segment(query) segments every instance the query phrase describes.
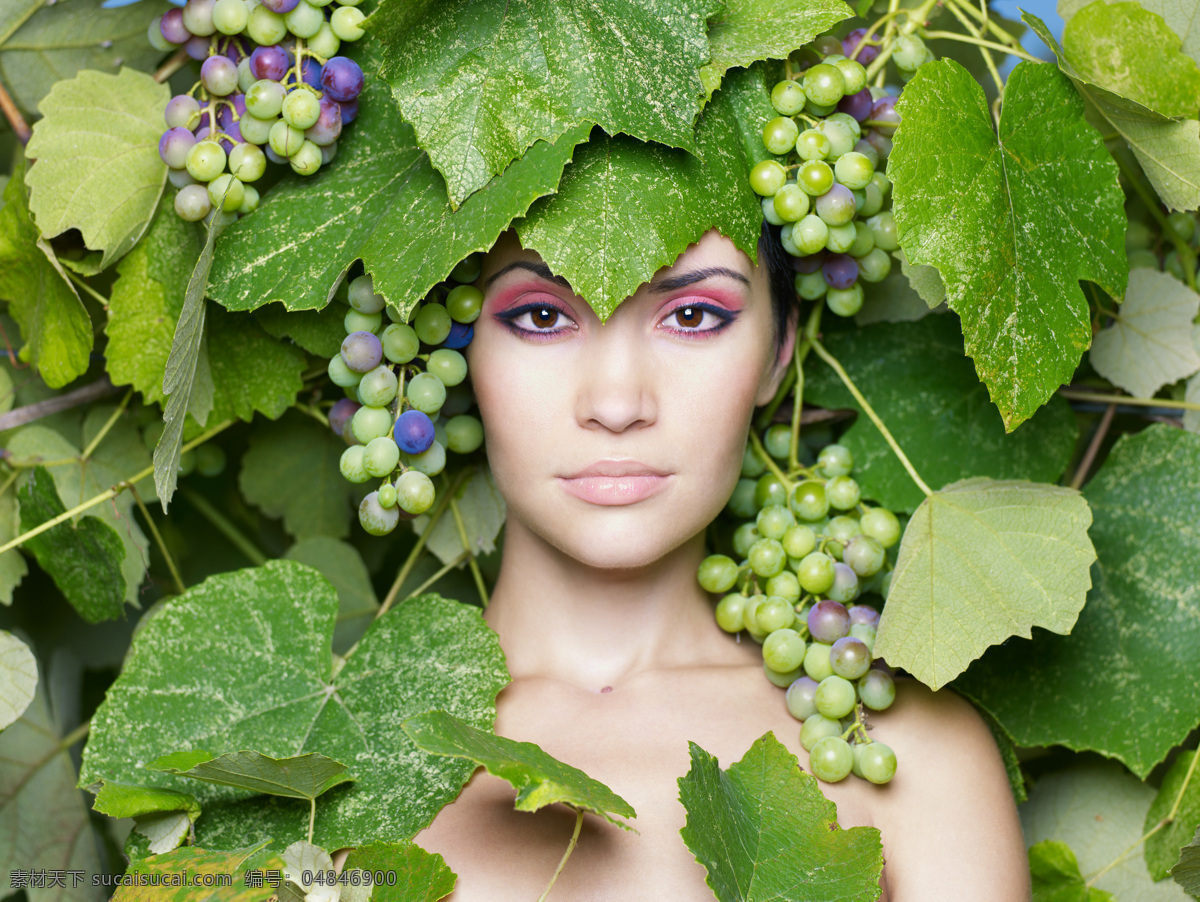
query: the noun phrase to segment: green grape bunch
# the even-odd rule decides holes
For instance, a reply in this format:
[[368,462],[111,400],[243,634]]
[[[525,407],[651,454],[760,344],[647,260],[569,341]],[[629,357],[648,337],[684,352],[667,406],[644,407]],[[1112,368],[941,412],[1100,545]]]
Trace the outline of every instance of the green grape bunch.
[[369,273],[354,279],[349,286],[350,309],[345,316],[346,339],[328,366],[329,378],[347,394],[333,405],[328,416],[331,429],[349,445],[340,458],[340,473],[353,484],[380,478],[379,487],[366,495],[359,506],[359,521],[366,532],[380,537],[393,531],[401,519],[410,519],[431,509],[437,494],[432,478],[445,470],[448,451],[465,455],[477,451],[484,441],[481,420],[469,412],[474,400],[467,383],[467,362],[461,351],[470,343],[483,300],[482,293],[470,283],[478,277],[480,262],[470,257],[451,272],[452,287],[438,287],[415,308],[408,323],[376,293]]
[[787,710],[801,722],[800,742],[809,753],[813,774],[825,782],[838,782],[852,773],[874,784],[888,783],[896,771],[896,754],[886,745],[867,734],[866,711],[885,711],[896,696],[891,669],[872,657],[880,610],[859,598],[872,592],[886,598],[893,564],[887,553],[901,540],[901,523],[889,509],[865,506],[853,472],[854,458],[848,448],[833,442],[822,447],[812,466],[802,464],[792,452],[792,424],[776,423],[760,437],[752,432],[744,455],[741,476],[726,510],[741,523],[732,533],[732,556],[714,553],[703,560],[697,574],[703,590],[721,596],[714,609],[720,629],[733,634],[744,632],[762,647],[764,674],[775,686],[785,689]]
[[[883,171],[899,121],[894,98],[881,87],[868,87],[865,66],[851,54],[874,55],[876,49],[863,43],[865,34],[853,32],[844,42],[825,35],[811,46],[820,61],[774,85],[771,102],[778,115],[763,126],[763,143],[775,159],[761,161],[750,172],[750,186],[762,199],[763,217],[780,228],[782,247],[795,258],[795,291],[805,301],[821,301],[836,315],[851,317],[861,309],[864,299],[862,283],[876,283],[887,277],[893,264],[889,253],[900,247],[890,204],[891,184]],[[908,42],[892,54],[897,65],[913,63],[913,70],[928,59],[928,51],[918,36],[906,36]]]
[[154,47],[164,51],[179,47],[200,64],[200,79],[188,92],[172,97],[165,109],[166,130],[160,139],[159,152],[177,192],[173,205],[178,216],[188,221],[209,220],[218,216],[231,220],[256,209],[261,196],[253,184],[265,175],[268,162],[287,163],[296,174],[310,176],[335,157],[342,128],[356,118],[365,75],[352,59],[339,55],[342,45],[364,36],[359,0],[190,0],[181,8],[170,9],[151,23],[147,36]]

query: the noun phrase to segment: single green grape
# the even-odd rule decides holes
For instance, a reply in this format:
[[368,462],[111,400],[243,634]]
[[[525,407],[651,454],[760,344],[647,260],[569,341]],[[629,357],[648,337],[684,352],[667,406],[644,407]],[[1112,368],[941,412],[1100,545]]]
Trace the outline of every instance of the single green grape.
[[862,286],[856,283],[848,289],[836,289],[830,288],[826,293],[826,303],[830,310],[837,315],[844,317],[849,317],[855,315],[861,310],[864,300]]
[[785,80],[777,83],[771,91],[771,103],[775,110],[783,116],[794,116],[802,111],[807,99],[801,86],[793,80]]
[[366,406],[376,408],[385,408],[396,398],[398,387],[398,380],[396,375],[389,366],[381,364],[363,375],[358,385],[358,400]]
[[869,624],[861,623],[853,623],[850,628],[850,636],[858,639],[866,645],[869,652],[873,652],[874,644],[877,637],[877,629]]
[[838,735],[828,735],[816,742],[810,750],[810,768],[814,776],[825,782],[835,783],[844,779],[850,774],[854,760],[852,751],[848,743]]
[[784,505],[773,504],[761,509],[756,516],[756,524],[760,535],[768,539],[781,540],[788,529],[796,524],[796,520],[789,508]]
[[435,440],[425,451],[417,454],[402,453],[401,458],[407,467],[431,477],[439,474],[444,471],[446,460],[446,451],[441,442]]
[[329,22],[323,22],[316,34],[307,40],[307,48],[317,56],[328,59],[337,55],[340,48],[341,39],[333,29]]
[[818,684],[812,678],[801,676],[789,685],[785,698],[789,713],[798,720],[803,721],[817,713],[815,705],[815,690]]
[[772,225],[781,226],[786,222],[776,211],[773,197],[760,197],[760,204],[764,218]]
[[290,156],[288,161],[292,170],[298,174],[308,176],[315,174],[322,164],[322,149],[311,141],[306,139],[301,144],[299,148]]
[[823,160],[811,160],[802,164],[797,172],[797,183],[802,190],[814,197],[826,194],[834,184],[834,170]]
[[798,273],[794,279],[794,289],[799,296],[806,300],[815,300],[824,296],[828,289],[828,285],[821,271],[819,270],[813,273],[802,274]]
[[818,713],[816,713],[804,719],[800,733],[800,740],[802,747],[811,752],[818,741],[827,737],[840,737],[842,730],[839,721],[827,718]]
[[365,449],[363,445],[354,445],[349,447],[342,453],[339,463],[340,472],[344,478],[353,483],[361,483],[367,481],[370,477],[366,471],[364,461]]
[[823,132],[815,128],[808,128],[798,136],[796,143],[796,151],[801,160],[806,162],[813,161],[823,161],[828,157],[832,149],[829,139]]
[[860,522],[852,516],[844,515],[838,515],[830,519],[825,528],[824,532],[830,538],[840,542],[843,546],[853,538],[862,534]]
[[382,314],[378,312],[372,313],[364,313],[352,308],[344,314],[343,325],[347,334],[358,331],[376,332],[382,324]]
[[892,212],[888,210],[879,213],[867,220],[867,224],[875,235],[876,246],[885,251],[894,251],[898,249],[899,245],[896,227]]
[[437,376],[445,386],[451,387],[461,384],[467,376],[467,363],[464,356],[457,350],[446,348],[440,348],[431,352],[427,365],[427,372]]
[[813,254],[823,250],[826,246],[830,232],[828,225],[818,216],[810,213],[795,224],[792,233],[794,245],[801,255]]
[[447,447],[451,451],[461,454],[468,454],[478,449],[483,443],[483,428],[481,422],[474,416],[467,414],[461,414],[450,418],[446,424]]
[[[890,274],[892,263],[891,257],[884,251],[876,246],[864,256],[858,260],[859,274],[859,279],[871,283],[878,283]],[[874,232],[872,231],[872,240],[874,240]]]
[[226,154],[218,142],[211,140],[203,140],[193,145],[186,155],[185,166],[188,173],[199,182],[210,182],[223,172],[226,164]]
[[254,144],[246,143],[240,143],[231,150],[228,157],[229,171],[241,182],[255,182],[265,174],[267,161],[266,157],[262,150]]
[[851,249],[857,238],[857,231],[853,222],[840,225],[828,225],[828,231],[826,241],[826,246],[832,253],[846,253]]
[[808,213],[810,206],[809,196],[795,183],[787,183],[776,193],[772,201],[772,208],[782,222],[796,222]]
[[862,220],[857,220],[852,223],[855,230],[855,239],[846,253],[857,259],[864,257],[874,249],[874,235]]
[[280,112],[284,121],[296,129],[303,131],[316,123],[320,114],[320,105],[317,97],[310,91],[303,89],[296,89],[289,92],[282,102]]
[[832,675],[833,671],[830,662],[831,645],[819,642],[811,642],[807,649],[804,662],[804,668],[807,675],[811,678],[819,682]]
[[384,477],[391,473],[399,463],[400,450],[391,436],[382,436],[371,440],[365,447],[363,466],[367,473],[373,477]]
[[734,532],[732,539],[733,549],[738,556],[744,558],[748,553],[749,549],[760,537],[754,522],[747,522],[740,525]]
[[756,484],[753,479],[739,479],[731,496],[726,505],[729,512],[739,520],[753,519],[760,508],[755,500]]
[[465,324],[473,323],[479,317],[484,299],[481,291],[473,285],[459,285],[448,292],[445,304],[450,317],[455,321]]
[[377,490],[378,501],[381,507],[388,509],[395,507],[397,500],[397,494],[394,484],[386,483]]
[[766,471],[767,465],[763,458],[752,444],[747,443],[744,450],[741,471],[741,476],[746,477],[755,478],[760,476]]
[[799,521],[818,521],[827,514],[830,504],[827,497],[825,482],[813,479],[809,479],[801,482],[794,487],[787,503]]
[[744,628],[743,613],[746,604],[747,598],[737,593],[731,593],[723,597],[717,604],[715,610],[715,619],[722,630],[729,633],[738,633]]
[[853,453],[844,445],[835,443],[827,445],[818,453],[817,466],[826,477],[845,476],[852,472],[854,465]]
[[792,119],[782,116],[770,120],[765,124],[762,134],[764,144],[768,152],[777,155],[787,154],[795,147],[795,143],[799,133],[798,127]]
[[299,151],[305,142],[304,131],[292,127],[286,120],[280,119],[273,124],[270,130],[268,140],[269,145],[276,154],[289,158]]
[[892,512],[883,508],[873,508],[862,515],[861,522],[863,533],[873,538],[884,548],[890,548],[899,541],[901,534],[901,528],[898,520]]
[[791,627],[795,620],[794,606],[785,599],[768,596],[754,610],[754,627],[764,633],[769,634],[777,630]]
[[378,492],[371,492],[364,497],[359,506],[359,522],[363,529],[369,534],[376,536],[386,535],[394,530],[399,521],[399,512],[394,507],[390,508],[385,507],[380,501]]
[[830,555],[820,551],[813,551],[802,559],[797,571],[797,577],[804,591],[813,595],[824,595],[834,584],[836,573],[835,567],[836,563]]
[[818,712],[831,719],[838,719],[846,716],[852,711],[857,700],[854,683],[834,673],[820,680],[815,696],[815,702]]
[[755,542],[749,551],[747,556],[751,569],[758,576],[767,578],[777,575],[782,572],[787,563],[787,556],[782,546],[777,540],[764,537]]
[[288,30],[297,37],[307,39],[315,36],[325,23],[324,12],[303,0],[300,0],[296,7],[284,15],[284,21]]
[[713,554],[705,558],[699,566],[697,577],[700,585],[707,593],[724,593],[728,591],[736,584],[739,568],[734,560],[725,555]]
[[861,153],[850,151],[840,156],[836,161],[834,169],[835,175],[839,183],[851,189],[865,189],[871,182],[871,178],[874,173],[874,168],[868,158]]
[[377,437],[390,435],[392,430],[393,422],[391,414],[385,409],[364,406],[355,412],[350,422],[351,433],[361,444],[365,445]]
[[228,172],[218,176],[209,183],[207,191],[213,207],[229,212],[237,211],[244,199],[244,184]]
[[789,456],[791,444],[791,425],[781,423],[770,426],[763,435],[763,446],[771,457],[781,461],[786,460]]
[[873,783],[882,785],[887,783],[894,777],[897,767],[897,761],[894,751],[888,746],[878,741],[874,741],[864,746],[858,758],[858,766],[864,778]]
[[842,121],[830,118],[826,118],[817,126],[830,140],[831,149],[827,159],[836,160],[845,154],[852,151],[857,139],[855,132]]
[[428,345],[437,345],[442,343],[449,334],[451,326],[451,317],[445,306],[441,304],[432,303],[421,306],[414,321],[413,325],[416,333],[422,342]]
[[407,514],[423,514],[432,507],[436,493],[432,480],[427,475],[411,469],[401,475],[395,484],[397,493],[397,503]]
[[841,71],[834,65],[822,63],[812,67],[805,72],[803,80],[804,93],[810,101],[822,106],[829,106],[836,105],[842,98],[846,91],[846,83]]
[[384,329],[381,336],[381,340],[385,357],[393,363],[400,364],[407,363],[415,358],[420,348],[420,341],[415,331],[407,324],[393,322]]
[[816,546],[816,535],[813,529],[807,525],[796,525],[788,528],[784,533],[780,541],[790,559],[802,559],[813,551]]
[[357,386],[362,378],[363,374],[352,371],[345,363],[340,353],[331,357],[327,370],[329,376],[335,385],[344,388],[351,388]]
[[794,573],[785,569],[784,571],[777,575],[768,579],[765,587],[768,595],[783,598],[794,604],[801,596],[802,592],[797,578]]
[[831,508],[839,510],[851,510],[859,503],[861,496],[860,486],[851,476],[839,475],[828,480],[825,486],[826,494]]
[[759,195],[771,197],[786,183],[786,171],[777,161],[767,160],[756,164],[752,169],[749,177],[751,188]]
[[435,375],[428,373],[419,373],[410,380],[405,388],[406,397],[411,407],[430,416],[437,414],[446,398],[446,387]]
[[780,628],[769,633],[762,646],[763,660],[769,668],[777,673],[789,673],[802,666],[806,649],[805,640],[792,628]]
[[765,640],[766,633],[759,626],[757,619],[757,614],[758,610],[766,600],[766,596],[760,593],[755,593],[747,598],[742,610],[743,624],[748,631],[762,634]]
[[857,681],[857,689],[859,697],[864,705],[869,709],[879,711],[886,710],[895,700],[895,687],[893,678],[885,671],[872,668]]
[[773,670],[764,662],[763,667],[763,671],[769,682],[781,689],[785,689],[799,677],[803,675],[801,668],[785,672],[778,672]]
[[287,33],[287,26],[283,17],[260,5],[250,11],[246,28],[247,35],[256,43],[260,45],[270,45],[279,43]]
[[849,95],[858,93],[866,87],[866,71],[862,64],[855,60],[843,59],[838,61],[834,64],[842,74],[845,85],[845,93]]
[[755,500],[759,508],[774,504],[784,504],[787,500],[787,489],[781,480],[774,473],[768,472],[760,476],[756,484]]
[[885,561],[886,552],[881,543],[868,535],[860,535],[853,538],[847,543],[843,551],[843,561],[853,569],[855,573],[861,577],[872,577],[881,570]]

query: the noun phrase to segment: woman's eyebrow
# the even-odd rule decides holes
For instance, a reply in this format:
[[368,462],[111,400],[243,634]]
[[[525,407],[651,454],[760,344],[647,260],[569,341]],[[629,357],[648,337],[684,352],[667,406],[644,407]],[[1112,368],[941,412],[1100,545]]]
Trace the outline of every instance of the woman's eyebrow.
[[671,291],[716,276],[726,276],[750,285],[750,280],[743,274],[735,270],[724,267],[711,267],[694,270],[659,280],[650,284],[649,289],[650,293],[661,293]]
[[544,279],[557,283],[570,290],[570,285],[564,277],[554,275],[545,263],[528,261],[516,261],[502,268],[488,278],[485,282],[485,288],[500,277],[511,271],[518,269],[526,270]]

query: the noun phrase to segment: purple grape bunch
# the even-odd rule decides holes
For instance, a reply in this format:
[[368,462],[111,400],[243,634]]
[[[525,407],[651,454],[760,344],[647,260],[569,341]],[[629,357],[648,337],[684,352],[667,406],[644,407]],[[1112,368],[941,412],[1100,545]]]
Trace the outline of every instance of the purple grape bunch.
[[[773,684],[786,690],[785,702],[790,713],[801,722],[800,743],[809,753],[811,770],[821,780],[835,783],[852,773],[875,784],[889,782],[897,762],[891,748],[868,735],[868,712],[886,710],[896,697],[892,670],[873,654],[882,608],[889,591],[902,526],[890,510],[863,504],[851,450],[837,442],[823,445],[809,466],[793,451],[791,423],[777,423],[751,436],[743,457],[741,476],[725,511],[738,522],[725,553],[712,554],[703,560],[696,575],[702,589],[719,597],[714,612],[718,627],[731,634],[745,633],[762,647],[764,673]],[[824,254],[811,273],[837,280],[853,279],[854,260],[844,255]]]
[[342,44],[362,38],[364,13],[356,7],[361,0],[337,0],[320,4],[303,0],[190,0],[181,8],[172,8],[152,22],[147,35],[152,45],[163,51],[180,48],[200,64],[199,82],[190,92],[172,97],[165,109],[166,128],[158,149],[176,189],[175,210],[180,217],[193,222],[221,215],[232,218],[252,212],[261,198],[254,184],[265,174],[267,161],[288,165],[299,175],[312,175],[335,157],[343,127],[355,119],[365,78],[359,65],[341,53]]
[[483,430],[480,420],[468,411],[474,401],[467,385],[467,361],[461,352],[473,338],[473,323],[480,313],[484,295],[472,283],[479,275],[479,259],[472,256],[458,265],[447,281],[438,286],[405,318],[376,291],[371,274],[363,274],[349,282],[346,297],[350,307],[343,320],[347,334],[337,355],[329,360],[328,376],[347,395],[333,403],[328,412],[329,427],[349,445],[340,458],[340,471],[345,479],[358,484],[380,479],[379,487],[365,495],[359,507],[359,522],[370,535],[386,535],[401,521],[427,512],[437,499],[433,479],[445,470],[447,453],[470,454],[482,446]]
[[[891,185],[883,171],[899,121],[894,97],[882,88],[867,85],[867,68],[878,56],[877,35],[867,44],[865,31],[859,29],[840,41],[830,36],[819,37],[811,46],[819,61],[775,85],[770,96],[777,116],[764,124],[763,141],[775,158],[758,163],[750,173],[750,186],[760,196],[764,218],[779,229],[780,243],[793,259],[795,291],[802,300],[817,302],[843,318],[855,315],[864,304],[864,283],[877,283],[889,275],[899,243],[891,207]],[[914,49],[911,60],[918,66],[925,58]]]

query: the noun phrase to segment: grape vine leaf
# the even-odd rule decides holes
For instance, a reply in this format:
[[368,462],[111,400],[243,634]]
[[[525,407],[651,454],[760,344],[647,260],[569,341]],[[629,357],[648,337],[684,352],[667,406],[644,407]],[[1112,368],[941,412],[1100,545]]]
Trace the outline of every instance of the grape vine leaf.
[[147,768],[216,784],[240,788],[254,793],[309,800],[315,799],[333,787],[352,781],[353,777],[345,773],[347,766],[341,762],[315,752],[283,758],[272,757],[253,750],[239,750],[218,756],[205,753],[206,757],[187,766],[174,766],[170,754],[147,764]]
[[1123,240],[1126,222],[1117,169],[1097,133],[1083,119],[1083,103],[1064,76],[1052,65],[1020,62],[1009,77],[997,135],[981,88],[959,64],[945,60],[922,66],[906,87],[897,108],[902,117],[886,172],[893,182],[894,214],[902,247],[911,263],[935,265],[945,282],[947,303],[962,318],[966,347],[1009,432],[1030,417],[1074,372],[1091,338],[1089,308],[1077,280],[1091,279],[1116,298],[1123,295],[1128,272]]
[[[0,733],[0,837],[0,880],[5,888],[12,887],[13,871],[33,868],[80,869],[87,875],[103,871],[95,833],[89,825],[88,807],[74,783],[76,773],[69,748],[62,745],[63,733],[52,714],[44,681],[39,683],[34,698],[20,718]],[[37,902],[100,902],[107,897],[102,887],[89,886],[90,880],[72,889],[69,879],[66,887],[48,886],[36,891]]]
[[[506,516],[506,505],[495,484],[489,468],[484,466],[475,469],[453,495],[473,554],[490,554],[496,547],[495,542]],[[465,550],[452,512],[447,511],[435,525],[425,546],[445,564],[458,559]],[[430,520],[427,514],[413,520],[413,528],[417,535],[423,534]]]
[[337,589],[339,606],[333,644],[334,653],[344,653],[363,633],[378,610],[380,603],[371,582],[370,574],[358,550],[344,541],[326,536],[315,536],[296,542],[283,557],[308,565],[319,571]]
[[769,732],[756,740],[741,760],[722,771],[716,758],[690,741],[691,769],[678,780],[680,800],[687,812],[687,822],[680,831],[685,843],[708,872],[707,882],[721,902],[757,902],[761,900],[805,900],[809,902],[875,902],[884,860],[879,830],[873,827],[836,828],[836,805],[823,796],[814,777],[801,771],[795,756]]
[[956,482],[929,496],[914,513],[905,529],[874,651],[894,667],[901,667],[936,691],[963,671],[988,648],[1015,636],[1029,637],[1034,625],[1060,633],[1071,631],[1091,585],[1089,566],[1097,555],[1086,531],[1092,519],[1087,504],[1077,490],[1052,485],[973,478]]
[[[247,872],[275,870],[282,872],[285,866],[282,857],[264,842],[253,846],[225,851],[216,851],[194,846],[185,846],[166,853],[131,861],[127,874],[148,875],[144,886],[136,882],[120,886],[113,895],[111,902],[202,902],[213,897],[212,886],[220,886],[219,897],[223,902],[268,902],[276,890],[269,882],[254,887],[247,879]],[[217,874],[231,879],[229,886],[216,882]],[[150,874],[157,878],[155,883],[150,882]]]
[[138,69],[150,69],[164,56],[147,42],[147,24],[171,6],[162,0],[150,0],[130,9],[101,9],[101,0],[74,0],[60,5],[42,0],[6,0],[0,7],[0,78],[25,114],[36,113],[39,102],[58,81],[71,78],[82,68],[111,73],[123,65]]
[[1175,120],[1148,109],[1136,101],[1121,97],[1088,82],[1075,66],[1042,21],[1032,14],[1022,13],[1022,19],[1055,54],[1060,68],[1071,80],[1077,90],[1124,139],[1159,196],[1168,208],[1178,210],[1193,210],[1200,206],[1200,119]]
[[[149,456],[131,414],[121,415],[88,460],[82,460],[80,448],[59,433],[42,425],[42,421],[18,430],[8,441],[8,449],[16,459],[31,463],[61,461],[73,458],[79,462],[49,467],[59,498],[72,507],[144,471],[150,464]],[[145,574],[148,558],[148,541],[132,514],[135,502],[130,492],[124,492],[109,502],[92,507],[74,522],[80,523],[90,518],[98,518],[112,527],[124,547],[121,569],[125,591],[124,602],[138,604],[138,590]],[[115,409],[112,405],[94,405],[86,416],[80,438],[85,447],[98,434]],[[144,479],[137,484],[145,503],[155,499],[153,485]]]
[[[1200,435],[1157,424],[1119,439],[1100,470],[1083,489],[1094,518],[1089,533],[1098,555],[1088,600],[1070,636],[1039,635],[992,649],[953,686],[991,712],[1020,746],[1060,744],[1076,750],[1091,749],[1118,759],[1143,779],[1200,721],[1194,701],[1200,694],[1200,621],[1196,616],[1200,566],[1200,490],[1193,475],[1200,470]],[[1111,729],[1117,711],[1124,725],[1120,731]]]
[[[1023,428],[1009,434],[967,358],[963,356],[961,332],[955,316],[930,316],[919,322],[876,325],[828,335],[825,346],[841,364],[891,432],[924,480],[935,489],[972,475],[1055,483],[1070,462],[1077,438],[1077,422],[1066,400],[1054,396]],[[892,510],[912,512],[925,498],[877,429],[861,412],[856,421],[838,440],[854,454],[855,476],[865,496]],[[805,400],[827,408],[861,409],[830,367],[812,364],[806,366]]]
[[612,815],[633,819],[637,815],[631,805],[608,787],[578,769],[550,756],[534,743],[515,741],[475,727],[444,711],[436,710],[409,718],[402,726],[417,747],[432,754],[466,759],[486,768],[490,774],[508,781],[517,791],[515,810],[533,812],[552,804],[563,803],[578,811],[591,812],[624,829],[633,829]]
[[308,352],[320,357],[330,358],[339,353],[341,344],[345,337],[344,317],[349,310],[348,305],[333,301],[321,310],[288,311],[282,304],[274,303],[258,308],[255,312],[255,318],[259,326],[269,334],[278,339],[289,339]]
[[427,152],[434,168],[443,175],[451,208],[456,208],[539,140],[554,141],[582,122],[599,124],[609,134],[621,133],[673,147],[694,149],[693,126],[704,92],[697,70],[709,60],[706,19],[723,8],[718,0],[642,0],[632,3],[603,0],[525,0],[517,5],[504,0],[384,0],[365,26],[383,48],[381,74],[406,121],[414,127],[418,145]]
[[116,76],[86,69],[69,80],[57,82],[39,105],[43,118],[34,124],[25,155],[35,161],[24,178],[30,190],[30,208],[42,235],[49,238],[73,228],[80,229],[87,248],[103,251],[102,269],[121,257],[144,235],[166,183],[167,170],[157,150],[163,127],[163,109],[171,90],[147,74],[124,66]]
[[522,246],[537,251],[554,273],[567,279],[576,293],[586,299],[603,322],[626,297],[714,227],[733,242],[755,262],[763,220],[760,202],[747,183],[751,166],[767,156],[761,137],[762,124],[776,115],[770,104],[763,65],[728,73],[721,89],[706,106],[696,128],[697,155],[621,136],[597,135],[578,150],[555,195],[535,202],[524,219],[514,224]]
[[1018,809],[1026,843],[1032,846],[1047,839],[1065,843],[1076,855],[1080,871],[1091,876],[1116,861],[1113,867],[1095,879],[1095,887],[1110,893],[1116,900],[1144,902],[1188,902],[1187,897],[1172,883],[1154,883],[1138,855],[1122,856],[1140,840],[1145,812],[1154,794],[1153,788],[1141,782],[1114,762],[1084,761],[1044,775],[1032,787],[1028,801]]
[[366,872],[395,872],[398,878],[394,886],[377,885],[372,894],[372,902],[436,902],[450,893],[454,888],[456,877],[440,854],[430,853],[414,843],[389,843],[374,842],[354,848],[344,863],[344,872],[356,869]]
[[[1190,378],[1186,385],[1184,399],[1192,404],[1200,404],[1200,372]],[[1192,432],[1200,432],[1200,410],[1184,410],[1182,422],[1184,428]],[[1192,340],[1193,348],[1200,356],[1200,323],[1192,326]]]
[[[855,316],[856,325],[865,326],[880,322],[913,322],[922,319],[931,312],[931,308],[916,289],[916,284],[894,263],[889,274],[865,293],[863,305]],[[936,275],[932,267],[922,266],[917,269],[932,271]],[[899,253],[892,255],[899,258]]]
[[795,50],[854,14],[844,0],[727,0],[725,8],[709,19],[708,36],[711,60],[700,69],[700,78],[709,94],[716,90],[728,69],[746,66],[763,59],[785,59]]
[[[1138,0],[1140,6],[1144,9],[1161,16],[1182,42],[1181,51],[1200,64],[1200,18],[1197,18],[1194,5],[1188,0]],[[1094,0],[1060,0],[1057,4],[1057,12],[1064,22],[1068,20],[1081,8]]]
[[19,638],[6,630],[0,630],[0,731],[15,722],[23,713],[35,696],[38,680],[37,662],[29,646]]
[[1192,896],[1200,895],[1200,827],[1197,827],[1196,832],[1191,841],[1181,848],[1178,861],[1171,870],[1171,875],[1177,884]]
[[1053,840],[1044,840],[1031,846],[1028,850],[1028,855],[1032,880],[1033,902],[1116,902],[1114,895],[1102,890],[1088,887],[1082,875],[1075,855],[1067,844]]
[[282,844],[304,837],[310,805],[299,800],[252,796],[241,790],[148,771],[142,765],[172,750],[191,748],[218,754],[250,747],[280,758],[312,751],[353,764],[356,780],[318,798],[314,842],[332,850],[372,840],[404,841],[426,826],[441,807],[455,796],[474,768],[462,761],[427,755],[416,748],[399,727],[408,717],[437,706],[479,727],[490,726],[495,716],[494,697],[509,680],[498,641],[476,608],[430,595],[415,596],[374,621],[349,658],[334,657],[330,647],[338,605],[336,591],[315,570],[291,561],[271,561],[261,567],[220,574],[161,604],[135,635],[121,673],[94,715],[78,783],[85,787],[102,778],[192,792],[206,812],[197,824],[198,844],[211,849],[230,849],[268,837]]
[[341,476],[339,462],[346,445],[341,439],[315,421],[296,413],[283,418],[278,423],[259,426],[251,435],[238,478],[239,487],[246,500],[262,509],[270,517],[283,517],[284,528],[298,540],[325,535],[340,538],[349,534],[353,500],[358,489]]
[[929,265],[914,265],[910,263],[902,250],[898,250],[893,253],[893,257],[899,262],[902,274],[907,278],[912,287],[931,310],[935,309],[945,303],[946,297],[945,286],[937,269]]
[[12,315],[19,324],[24,344],[20,352],[20,358],[36,367],[47,385],[57,388],[70,382],[88,369],[90,352],[94,342],[90,317],[48,243],[41,237],[29,211],[27,194],[23,178],[25,163],[19,160],[4,192],[4,204],[0,211],[0,297],[8,300]]
[[[121,539],[110,525],[95,517],[83,517],[77,523],[65,522],[26,540],[24,546],[53,580],[69,603],[90,624],[120,617],[123,611],[126,587],[122,569],[124,550]],[[66,511],[48,471],[37,465],[18,491],[22,531],[27,532]]]
[[[351,264],[361,256],[377,290],[405,315],[469,253],[488,250],[513,219],[523,215],[536,198],[554,191],[577,143],[587,139],[590,127],[586,124],[571,129],[554,143],[539,142],[454,212],[448,205],[444,182],[415,143],[414,134],[388,96],[387,86],[372,73],[379,63],[377,41],[369,41],[358,60],[365,72],[365,87],[360,99],[362,112],[339,143],[337,158],[312,177],[286,176],[269,191],[254,214],[228,227],[222,235],[210,280],[209,296],[231,310],[250,310],[278,300],[290,311],[325,307]],[[335,197],[337,210],[332,214],[324,201]]]
[[101,785],[96,795],[93,806],[94,810],[116,818],[133,818],[153,813],[182,811],[193,821],[200,816],[201,810],[194,796],[190,794],[144,786],[120,783],[108,780],[101,780]]
[[1200,821],[1200,780],[1194,772],[1188,775],[1197,751],[1180,751],[1164,778],[1161,785],[1146,814],[1143,831],[1148,834],[1171,812],[1178,797],[1180,804],[1172,821],[1148,838],[1144,846],[1144,855],[1150,875],[1157,881],[1166,879],[1179,858],[1181,848],[1186,845]]
[[1095,334],[1089,358],[1097,373],[1136,397],[1149,399],[1163,386],[1196,373],[1200,368],[1200,357],[1192,342],[1192,321],[1200,308],[1200,296],[1168,274],[1145,268],[1131,270],[1125,300],[1114,314],[1116,323]]

